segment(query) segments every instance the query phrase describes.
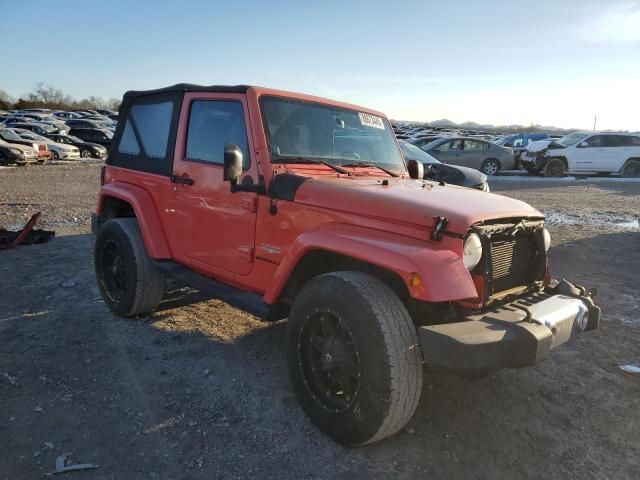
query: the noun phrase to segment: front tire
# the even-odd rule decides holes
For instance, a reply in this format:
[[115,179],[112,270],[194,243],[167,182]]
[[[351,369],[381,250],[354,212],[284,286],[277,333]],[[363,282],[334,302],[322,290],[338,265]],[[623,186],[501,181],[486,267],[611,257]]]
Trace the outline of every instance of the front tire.
[[501,167],[499,161],[495,159],[488,159],[483,162],[481,168],[481,172],[488,176],[497,175],[500,171]]
[[56,151],[52,151],[51,154],[51,160],[55,161],[59,160],[59,155]]
[[389,287],[375,277],[359,272],[333,272],[316,277],[306,283],[295,299],[290,313],[288,327],[288,360],[290,377],[299,402],[313,424],[338,443],[351,446],[363,445],[381,440],[399,431],[410,419],[418,404],[422,386],[422,358],[415,327],[403,303]]
[[164,276],[152,262],[146,251],[142,237],[135,218],[118,218],[109,220],[101,226],[97,234],[94,253],[94,262],[96,277],[101,295],[109,308],[118,315],[125,317],[131,317],[151,312],[155,309],[162,299],[164,292],[165,280]]
[[86,149],[83,149],[81,152],[81,157],[85,159],[89,159],[92,158],[92,154],[90,150]]
[[566,171],[566,167],[563,160],[559,158],[551,158],[547,163],[544,168],[544,175],[547,177],[563,177]]

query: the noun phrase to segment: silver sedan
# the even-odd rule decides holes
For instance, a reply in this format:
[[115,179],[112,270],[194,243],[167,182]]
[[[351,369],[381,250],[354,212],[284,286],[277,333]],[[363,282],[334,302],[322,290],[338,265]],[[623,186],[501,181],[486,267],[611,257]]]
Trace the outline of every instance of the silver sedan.
[[425,151],[445,163],[460,166],[474,168],[487,175],[496,175],[502,170],[511,170],[516,168],[516,162],[513,151],[509,148],[502,147],[487,141],[469,137],[446,137],[431,142],[421,147]]

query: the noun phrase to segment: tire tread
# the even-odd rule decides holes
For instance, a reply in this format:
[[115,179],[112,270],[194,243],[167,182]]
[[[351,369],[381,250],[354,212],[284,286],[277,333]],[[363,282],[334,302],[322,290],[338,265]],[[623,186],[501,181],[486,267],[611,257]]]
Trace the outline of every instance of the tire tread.
[[371,308],[383,334],[388,353],[388,360],[391,370],[391,392],[388,412],[376,433],[362,445],[376,442],[396,433],[410,420],[418,405],[422,388],[423,375],[422,356],[415,327],[407,310],[397,295],[386,285],[376,278],[363,272],[333,272],[326,275],[339,277],[344,281],[352,285],[360,292]]

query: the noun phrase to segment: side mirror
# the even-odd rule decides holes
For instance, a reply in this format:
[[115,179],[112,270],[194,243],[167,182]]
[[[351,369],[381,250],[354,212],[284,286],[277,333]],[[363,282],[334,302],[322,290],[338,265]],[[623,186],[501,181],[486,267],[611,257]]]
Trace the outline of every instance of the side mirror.
[[414,159],[408,160],[407,166],[409,174],[412,179],[424,179],[424,165],[420,162]]
[[584,148],[589,146],[590,145],[586,142],[581,142],[579,145],[579,147]]
[[232,185],[236,184],[242,173],[243,157],[242,152],[238,146],[234,144],[225,144],[224,151],[224,166],[223,181],[230,181]]

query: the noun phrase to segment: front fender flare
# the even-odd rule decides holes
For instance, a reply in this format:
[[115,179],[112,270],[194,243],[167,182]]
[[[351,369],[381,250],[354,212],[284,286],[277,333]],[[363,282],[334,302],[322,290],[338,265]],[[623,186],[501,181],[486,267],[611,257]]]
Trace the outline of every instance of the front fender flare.
[[98,217],[100,217],[105,197],[113,197],[129,203],[132,207],[145,244],[146,249],[149,256],[156,259],[171,258],[171,254],[166,239],[165,235],[156,206],[150,193],[146,190],[138,186],[120,182],[113,182],[102,186],[98,203],[97,211]]
[[[393,272],[400,276],[406,286],[412,298],[430,302],[440,302],[461,300],[477,297],[477,292],[470,274],[457,253],[440,245],[388,232],[378,231],[350,225],[331,223],[299,235],[292,243],[277,269],[270,286],[265,293],[264,300],[268,303],[274,303],[278,298],[289,276],[306,253],[316,250],[327,251],[357,259]],[[423,281],[419,287],[409,286],[408,275],[413,272],[418,273]]]

